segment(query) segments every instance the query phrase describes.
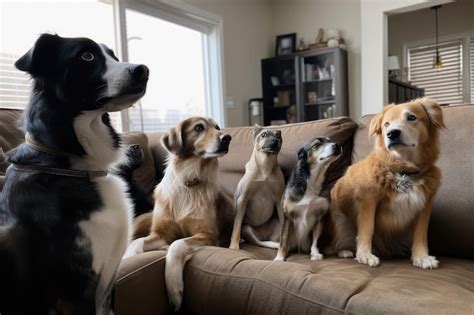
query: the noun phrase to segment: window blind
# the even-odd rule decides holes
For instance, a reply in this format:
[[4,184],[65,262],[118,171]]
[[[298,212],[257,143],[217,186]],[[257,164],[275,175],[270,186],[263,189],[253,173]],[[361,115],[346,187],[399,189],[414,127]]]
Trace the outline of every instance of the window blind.
[[474,38],[473,36],[470,40],[470,84],[470,89],[471,103],[473,103],[474,105]]
[[30,77],[25,73],[18,70],[14,67],[14,63],[20,56],[0,52],[0,108],[4,108],[23,109],[26,105],[28,101],[31,85]]
[[433,63],[436,52],[436,45],[427,45],[409,48],[408,53],[409,76],[412,84],[425,89],[425,96],[436,99],[441,104],[458,104],[463,103],[463,76],[462,53],[462,41],[439,42],[439,50],[443,65],[441,69],[433,69]]

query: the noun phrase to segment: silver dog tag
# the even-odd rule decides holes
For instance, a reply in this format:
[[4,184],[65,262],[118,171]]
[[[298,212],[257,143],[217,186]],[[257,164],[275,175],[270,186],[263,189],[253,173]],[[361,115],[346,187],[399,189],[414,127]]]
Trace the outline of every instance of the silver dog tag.
[[412,182],[409,177],[410,176],[404,175],[402,175],[401,178],[399,178],[396,184],[396,188],[399,193],[406,193],[412,189]]

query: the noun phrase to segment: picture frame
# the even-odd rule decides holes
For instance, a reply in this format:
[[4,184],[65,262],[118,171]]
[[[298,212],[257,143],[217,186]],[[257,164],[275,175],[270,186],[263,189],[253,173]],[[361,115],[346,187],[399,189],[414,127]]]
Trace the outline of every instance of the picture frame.
[[296,50],[296,33],[290,33],[288,34],[278,35],[276,39],[276,50],[275,55],[278,56],[290,54],[295,52]]

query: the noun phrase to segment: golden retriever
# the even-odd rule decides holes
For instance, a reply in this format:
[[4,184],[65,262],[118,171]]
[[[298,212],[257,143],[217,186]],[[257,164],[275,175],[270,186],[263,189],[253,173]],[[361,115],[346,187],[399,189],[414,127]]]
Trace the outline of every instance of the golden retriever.
[[379,258],[373,254],[373,250],[384,256],[392,256],[390,245],[398,237],[411,228],[411,258],[414,266],[426,269],[437,268],[439,263],[434,256],[430,256],[428,251],[427,234],[433,199],[440,185],[441,177],[440,169],[434,165],[438,157],[440,149],[439,140],[439,130],[444,127],[442,109],[434,100],[423,98],[408,103],[387,106],[372,119],[368,134],[375,136],[375,148],[366,158],[349,167],[346,174],[336,184],[331,193],[332,201],[331,214],[335,235],[333,246],[341,257],[352,257],[356,248],[356,260],[360,263],[375,267],[379,265]]
[[137,219],[135,235],[144,235],[143,230],[150,231],[148,236],[139,238],[132,242],[127,251],[126,257],[148,251],[169,248],[166,257],[165,278],[169,299],[178,311],[181,305],[184,285],[183,280],[183,271],[184,265],[190,254],[198,247],[207,245],[216,246],[228,241],[233,217],[233,206],[230,198],[224,195],[218,187],[216,178],[218,163],[217,158],[227,153],[231,139],[230,135],[221,132],[218,126],[212,119],[200,117],[192,117],[184,121],[164,134],[161,141],[163,145],[169,152],[169,158],[163,179],[154,191],[155,205],[153,214]]

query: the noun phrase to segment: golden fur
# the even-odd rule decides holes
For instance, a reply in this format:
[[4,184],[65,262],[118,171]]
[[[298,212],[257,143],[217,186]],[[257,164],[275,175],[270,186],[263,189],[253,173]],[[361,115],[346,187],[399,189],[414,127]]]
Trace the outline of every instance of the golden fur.
[[229,237],[233,214],[231,200],[221,192],[216,179],[218,162],[216,158],[227,153],[230,136],[222,133],[216,123],[211,119],[199,117],[194,117],[184,121],[163,135],[162,144],[170,153],[168,162],[163,179],[154,191],[155,207],[152,215],[145,215],[136,219],[135,235],[143,235],[151,223],[151,228],[148,236],[144,238],[138,238],[129,247],[129,256],[142,252],[168,248],[166,260],[165,278],[169,297],[176,309],[180,308],[182,298],[183,284],[182,274],[185,261],[196,247],[208,245],[216,246],[224,243]]
[[[336,234],[333,245],[341,257],[352,257],[352,251],[356,248],[356,260],[373,267],[379,265],[379,258],[372,253],[373,249],[378,253],[388,257],[393,254],[389,244],[412,228],[411,238],[412,242],[412,259],[414,266],[422,268],[438,268],[438,260],[428,254],[427,233],[433,198],[440,184],[441,172],[434,164],[439,156],[439,131],[444,125],[441,108],[434,100],[424,98],[403,104],[386,106],[381,113],[374,117],[370,125],[369,134],[375,137],[375,148],[366,158],[349,167],[346,174],[336,184],[331,193],[332,200],[331,217]],[[389,133],[395,129],[401,131],[400,144],[390,146]],[[404,183],[410,186],[405,191],[397,187]]]

